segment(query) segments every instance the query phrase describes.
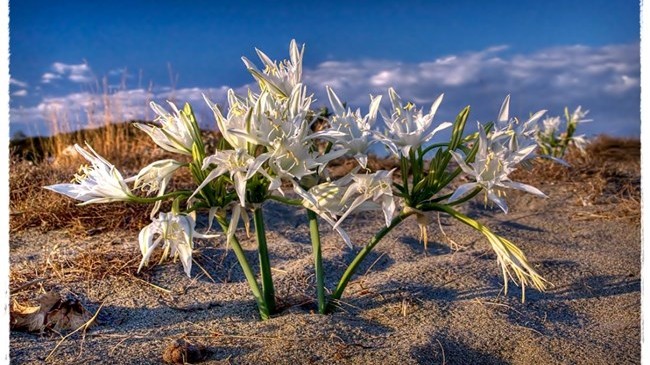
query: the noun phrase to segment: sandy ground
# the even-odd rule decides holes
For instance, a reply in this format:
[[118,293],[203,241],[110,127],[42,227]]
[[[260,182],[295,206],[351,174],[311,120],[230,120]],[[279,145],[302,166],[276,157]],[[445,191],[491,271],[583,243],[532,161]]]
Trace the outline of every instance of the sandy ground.
[[[519,195],[511,196],[511,214],[483,208],[481,203],[467,206],[464,211],[520,246],[540,273],[555,286],[543,293],[528,289],[525,303],[521,303],[521,291],[512,284],[506,297],[494,254],[483,237],[448,217],[440,217],[443,230],[458,246],[452,245],[440,230],[436,219],[430,227],[431,241],[425,251],[413,217],[384,239],[363,265],[346,292],[341,309],[329,316],[314,314],[314,280],[306,216],[271,202],[265,208],[276,291],[282,312],[266,322],[259,322],[255,304],[233,253],[224,249],[224,240],[201,241],[196,259],[210,277],[194,266],[191,279],[183,275],[180,263],[167,262],[135,275],[138,259],[137,232],[104,232],[85,238],[76,238],[61,230],[44,234],[34,230],[12,235],[10,245],[12,272],[41,269],[45,281],[20,294],[19,299],[36,299],[44,289],[76,296],[93,314],[101,306],[99,325],[64,340],[47,361],[53,364],[89,363],[160,364],[164,347],[179,337],[205,348],[206,364],[527,364],[623,364],[640,362],[640,229],[638,221],[607,216],[613,205],[582,206],[580,185],[561,186],[548,183],[537,186],[552,197],[548,199]],[[80,255],[107,252],[134,258],[122,274],[85,276],[70,270],[57,273],[51,260],[74,262]],[[11,331],[11,360],[15,364],[43,363],[62,337],[51,333],[42,335]],[[325,224],[323,242],[328,288],[332,288],[354,254]],[[347,220],[346,228],[359,248],[384,222],[379,215],[363,214]],[[256,262],[255,243],[252,239],[241,239],[251,262]],[[82,279],[71,281],[64,275],[76,275]]]

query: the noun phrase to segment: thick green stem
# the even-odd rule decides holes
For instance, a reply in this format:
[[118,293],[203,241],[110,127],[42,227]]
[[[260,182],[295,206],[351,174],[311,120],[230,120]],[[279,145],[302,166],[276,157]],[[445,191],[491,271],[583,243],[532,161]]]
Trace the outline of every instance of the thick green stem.
[[262,282],[262,290],[265,301],[271,314],[275,312],[275,294],[273,285],[271,269],[265,233],[265,228],[263,218],[262,208],[261,206],[254,209],[254,221],[256,238],[257,238],[259,258],[261,278]]
[[[237,238],[233,236],[230,243],[248,282],[253,295],[257,303],[261,319],[266,320],[270,318],[270,312],[268,307],[261,292],[255,276],[246,258],[243,250]],[[224,217],[217,217],[217,220],[224,232],[228,232],[228,224]]]
[[401,212],[397,217],[393,218],[389,226],[385,227],[376,234],[357,255],[353,261],[348,267],[341,278],[335,290],[330,299],[327,309],[329,311],[333,310],[335,306],[335,302],[340,299],[350,279],[354,275],[360,264],[365,258],[380,241],[382,238],[409,216],[415,213],[415,211]]
[[317,215],[312,210],[307,210],[308,217],[309,219],[310,233],[314,258],[318,306],[318,311],[321,315],[326,313],[326,303],[324,281],[324,276],[322,258],[322,254],[319,230]]

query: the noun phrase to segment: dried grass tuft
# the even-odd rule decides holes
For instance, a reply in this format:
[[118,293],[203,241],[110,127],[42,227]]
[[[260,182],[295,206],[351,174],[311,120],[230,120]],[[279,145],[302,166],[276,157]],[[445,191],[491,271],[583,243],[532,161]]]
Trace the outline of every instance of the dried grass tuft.
[[640,218],[640,140],[617,138],[606,136],[598,136],[588,146],[584,155],[574,148],[570,149],[565,159],[571,166],[566,167],[548,160],[538,160],[530,170],[517,170],[512,176],[514,180],[524,182],[535,186],[541,182],[550,182],[572,186],[573,189],[580,192],[583,205],[603,206],[597,213],[589,213],[594,217],[609,219],[628,219],[638,222]]

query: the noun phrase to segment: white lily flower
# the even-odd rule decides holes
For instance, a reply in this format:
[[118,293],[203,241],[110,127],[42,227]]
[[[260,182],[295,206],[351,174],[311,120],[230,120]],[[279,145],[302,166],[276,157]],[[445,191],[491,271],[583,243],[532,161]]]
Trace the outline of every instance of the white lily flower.
[[[162,243],[163,251],[161,262],[171,255],[174,259],[179,256],[185,272],[190,277],[192,262],[192,251],[194,247],[193,238],[213,238],[217,235],[204,235],[195,231],[195,221],[192,216],[184,214],[166,213],[161,212],[158,219],[153,219],[153,222],[142,229],[139,235],[139,244],[143,257],[139,266],[138,272],[148,263],[154,249]],[[156,235],[159,236],[154,240]]]
[[303,200],[303,205],[316,213],[333,227],[340,235],[348,246],[352,247],[350,239],[346,232],[339,225],[353,212],[382,209],[386,219],[387,226],[389,225],[395,210],[395,205],[392,193],[392,171],[378,171],[372,174],[356,174],[357,169],[337,181],[322,183],[313,187],[306,191],[294,183],[294,190]]
[[548,117],[542,121],[542,125],[544,126],[544,134],[553,134],[557,133],[558,130],[560,130],[560,117]]
[[346,150],[336,150],[320,156],[316,151],[312,151],[312,143],[311,139],[305,136],[303,131],[297,130],[294,134],[274,140],[269,147],[270,155],[268,162],[270,168],[278,177],[295,180],[299,180],[306,176],[321,172],[329,161],[342,156],[346,153]]
[[172,109],[174,114],[169,113],[159,105],[154,102],[150,102],[151,107],[157,115],[156,120],[161,123],[161,127],[136,122],[135,126],[147,133],[157,145],[167,151],[191,156],[193,143],[201,138],[198,126],[183,113],[172,103],[168,102]]
[[[328,139],[346,149],[359,163],[365,169],[367,165],[367,154],[371,146],[378,141],[373,130],[373,126],[376,120],[378,110],[381,100],[381,96],[373,98],[372,95],[368,114],[362,117],[359,108],[354,113],[349,107],[347,111],[331,87],[327,87],[328,96],[334,112],[333,116],[329,118],[330,129],[336,131],[344,133],[333,136]],[[327,130],[320,134],[327,136]]]
[[585,154],[587,145],[589,145],[590,141],[586,139],[585,135],[580,135],[578,136],[572,136],[571,141],[574,145],[575,147],[579,149],[581,153]]
[[392,105],[392,113],[388,115],[382,112],[383,118],[388,128],[387,132],[388,136],[383,138],[383,141],[397,156],[398,148],[402,155],[407,157],[411,148],[417,149],[432,138],[438,132],[451,126],[453,124],[445,121],[433,129],[431,127],[434,116],[443,98],[443,93],[433,103],[428,114],[423,114],[422,109],[417,109],[415,105],[411,103],[403,104],[402,100],[393,88],[389,88],[389,94]]
[[[145,167],[135,176],[124,180],[127,182],[135,181],[134,186],[135,189],[140,189],[149,193],[153,193],[158,192],[157,196],[161,196],[164,195],[167,186],[171,180],[174,172],[185,164],[172,159],[166,159],[154,162]],[[154,205],[151,214],[151,218],[153,218],[160,208],[162,201],[157,201]]]
[[389,171],[381,170],[371,174],[352,174],[353,181],[349,186],[342,199],[344,201],[350,200],[354,195],[356,197],[349,207],[345,214],[339,219],[339,223],[353,211],[365,203],[368,203],[369,200],[376,203],[381,203],[381,208],[383,212],[387,226],[389,226],[395,210],[395,204],[392,192],[392,186],[393,182],[392,175],[394,169]]
[[[486,135],[483,127],[478,122],[479,136],[479,149],[475,157],[475,161],[468,165],[462,155],[455,151],[450,151],[455,161],[465,173],[475,178],[475,182],[460,185],[449,199],[450,202],[456,201],[477,188],[483,189],[486,194],[486,198],[498,205],[505,212],[509,212],[504,197],[506,188],[518,189],[542,197],[548,197],[535,187],[521,183],[511,181],[508,176],[514,170],[516,165],[527,158],[534,150],[535,146],[527,147],[517,151],[505,151],[502,145],[491,143]],[[499,147],[496,151],[495,146]]]
[[345,192],[345,185],[349,184],[352,175],[350,174],[336,181],[322,183],[314,186],[307,191],[294,182],[294,191],[303,199],[302,203],[306,208],[311,210],[317,214],[324,220],[333,227],[333,228],[342,238],[348,247],[353,248],[349,235],[337,224],[337,217],[344,214],[347,208],[347,203],[342,199]]
[[[531,115],[525,122],[521,122],[516,118],[509,118],[509,111],[510,95],[507,95],[500,109],[496,124],[493,130],[488,137],[492,144],[499,143],[504,146],[503,151],[516,151],[537,145],[536,137],[539,132],[539,128],[538,123],[540,119],[547,111],[541,110]],[[527,159],[531,159],[538,156],[532,152]],[[494,150],[498,149],[494,145]]]
[[237,150],[226,150],[218,151],[204,159],[202,169],[207,170],[213,164],[216,166],[203,181],[189,199],[191,199],[209,183],[213,180],[224,174],[228,173],[233,181],[236,192],[240,200],[240,205],[245,207],[246,195],[246,181],[258,171],[264,173],[261,169],[262,164],[269,158],[267,154],[260,155],[258,158],[253,158],[243,149]]
[[75,175],[73,183],[60,184],[45,186],[44,188],[67,196],[82,201],[81,205],[85,205],[93,203],[100,203],[120,201],[130,201],[133,195],[119,171],[111,164],[99,155],[87,144],[86,145],[91,152],[91,154],[75,143],[74,147],[78,153],[91,163],[91,166],[81,166],[79,174]]
[[259,83],[262,90],[268,90],[278,97],[285,98],[289,96],[294,86],[301,82],[302,70],[302,61],[304,50],[304,46],[299,50],[295,39],[290,42],[290,60],[285,60],[279,63],[274,62],[265,54],[261,50],[255,49],[264,66],[263,72],[261,71],[250,61],[245,57],[241,57],[246,66]]
[[247,99],[241,97],[235,94],[234,90],[230,89],[228,92],[228,97],[229,107],[227,117],[223,116],[218,106],[210,101],[204,94],[204,99],[210,108],[212,109],[216,119],[218,128],[225,140],[231,145],[233,149],[246,149],[248,141],[244,138],[235,134],[231,133],[232,129],[247,131],[247,123],[250,119],[252,110]]
[[[280,179],[298,180],[315,173],[320,173],[328,162],[345,154],[347,150],[341,149],[332,151],[320,156],[314,145],[314,139],[323,136],[323,134],[312,133],[306,111],[303,107],[306,98],[304,87],[300,84],[294,88],[290,98],[280,101],[272,98],[267,92],[263,92],[260,96],[253,112],[253,125],[250,133],[241,129],[231,129],[230,132],[256,145],[266,147],[267,152],[257,157],[268,162],[270,172],[276,177],[264,176],[270,178],[271,184],[268,190],[275,190],[280,188],[281,183]],[[327,135],[341,135],[342,133],[333,131]]]

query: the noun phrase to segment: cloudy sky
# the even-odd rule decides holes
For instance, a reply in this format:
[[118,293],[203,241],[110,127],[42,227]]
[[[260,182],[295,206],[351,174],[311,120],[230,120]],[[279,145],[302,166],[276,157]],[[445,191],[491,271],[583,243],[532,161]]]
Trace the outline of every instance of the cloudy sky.
[[446,94],[437,116],[437,121],[451,120],[465,105],[472,105],[471,119],[485,121],[495,118],[504,95],[512,94],[511,112],[523,116],[544,108],[552,115],[562,115],[564,107],[589,109],[592,123],[584,125],[584,132],[590,135],[605,133],[622,136],[638,136],[640,127],[639,106],[639,2],[634,0],[498,1],[360,1],[356,2],[262,1],[231,2],[209,1],[49,1],[17,0],[10,1],[10,133],[47,134],[58,128],[78,128],[106,120],[151,119],[148,102],[169,100],[192,103],[205,127],[215,125],[201,98],[202,92],[221,103],[229,87],[244,92],[253,80],[242,65],[241,55],[256,61],[255,46],[276,60],[287,58],[290,39],[305,43],[304,80],[321,105],[326,105],[325,86],[330,86],[350,105],[367,109],[370,94],[386,94],[387,87],[395,87],[402,97],[423,105],[431,102],[441,93]]

